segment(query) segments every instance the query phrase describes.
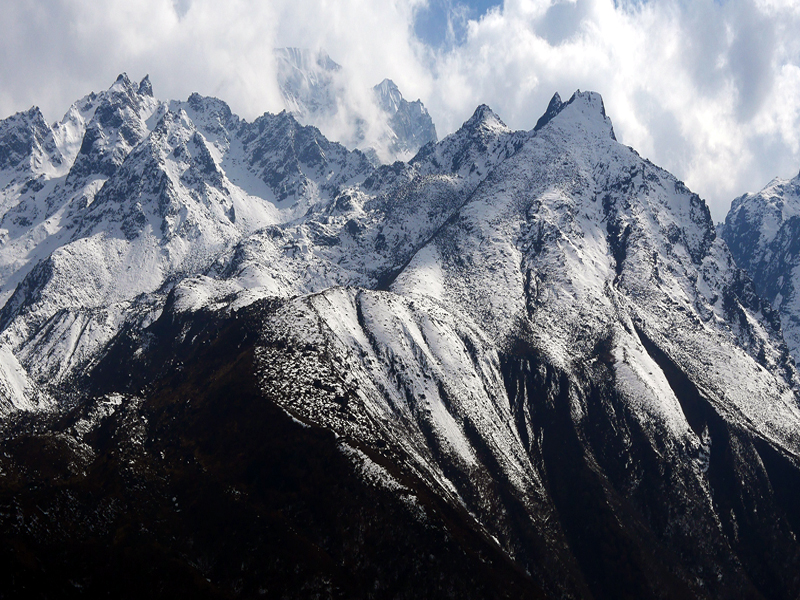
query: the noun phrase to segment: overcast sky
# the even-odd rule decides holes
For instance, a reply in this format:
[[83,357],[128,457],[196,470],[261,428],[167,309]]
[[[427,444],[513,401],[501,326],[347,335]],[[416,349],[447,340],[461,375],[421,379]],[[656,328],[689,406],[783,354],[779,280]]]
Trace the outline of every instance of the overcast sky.
[[709,202],[716,221],[723,218],[734,196],[759,189],[775,176],[794,177],[800,169],[800,2],[794,0],[469,0],[161,0],[0,0],[0,115],[4,117],[38,104],[50,121],[59,119],[73,101],[93,90],[106,89],[123,70],[137,80],[149,72],[157,97],[185,99],[193,91],[220,97],[245,119],[283,108],[274,80],[271,48],[285,46],[323,48],[344,67],[353,84],[366,90],[386,77],[393,79],[408,99],[421,98],[434,118],[440,137],[456,129],[480,103],[488,103],[510,127],[531,129],[556,90],[566,100],[576,88],[601,92],[619,140],[674,173]]

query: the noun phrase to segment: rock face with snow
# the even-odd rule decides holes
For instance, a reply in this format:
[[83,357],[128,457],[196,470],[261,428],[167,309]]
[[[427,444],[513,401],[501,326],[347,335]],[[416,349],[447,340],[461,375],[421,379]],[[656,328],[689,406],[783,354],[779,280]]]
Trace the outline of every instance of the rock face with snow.
[[438,140],[434,124],[428,112],[420,100],[410,102],[404,99],[399,89],[391,80],[386,79],[373,88],[377,98],[378,105],[389,118],[389,127],[395,138],[391,143],[389,150],[396,156],[412,156],[421,148],[429,143],[434,143]]
[[281,48],[274,51],[277,68],[278,83],[288,110],[303,119],[333,115],[337,109],[337,99],[343,92],[337,88],[339,84],[335,76],[342,68],[323,51],[316,53],[306,49],[294,48]]
[[796,363],[800,358],[800,274],[799,266],[800,245],[800,175],[791,180],[776,179],[758,193],[744,195],[734,200],[723,227],[723,235],[739,265],[750,273],[758,293],[775,308],[780,315],[785,338]]
[[[122,75],[111,89],[76,103],[61,123],[50,127],[33,112],[0,123],[0,156],[14,156],[4,168],[0,333],[0,408],[4,411],[0,521],[6,548],[20,548],[48,563],[49,579],[18,556],[3,556],[15,574],[14,592],[62,594],[76,581],[88,595],[120,590],[111,581],[130,581],[143,596],[174,588],[217,597],[274,593],[336,596],[609,598],[718,597],[795,598],[798,594],[800,512],[795,501],[800,484],[800,384],[777,314],[716,233],[707,206],[681,182],[617,142],[599,94],[578,91],[565,103],[556,95],[534,131],[514,132],[484,105],[455,133],[423,147],[411,160],[373,168],[360,151],[349,151],[284,112],[245,122],[218,100],[193,95],[185,103],[155,101],[148,80],[136,86]],[[401,114],[403,99],[387,81],[377,89],[386,110]]]
[[216,260],[252,231],[303,215],[311,206],[337,193],[340,186],[363,180],[372,169],[365,157],[326,140],[315,128],[300,126],[289,114],[265,115],[251,124],[241,121],[220,101],[193,95],[185,103],[155,101],[147,78],[137,87],[123,74],[109,90],[76,103],[62,122],[51,129],[39,117],[32,124],[53,136],[70,127],[84,133],[78,151],[71,153],[65,142],[63,156],[71,156],[73,162],[52,170],[42,159],[16,168],[16,179],[7,185],[6,211],[0,219],[3,246],[0,250],[2,343],[12,349],[36,381],[59,380],[92,360],[93,354],[116,333],[120,324],[134,312],[147,318],[152,299],[169,291],[161,289],[168,281],[212,269]]
[[277,67],[278,84],[286,107],[301,123],[314,125],[333,135],[349,147],[362,149],[375,164],[409,160],[423,146],[438,139],[433,121],[420,100],[410,102],[404,99],[399,89],[389,78],[374,87],[371,95],[365,90],[351,90],[342,74],[342,67],[336,63],[323,51],[314,52],[308,49],[281,48],[274,51]]

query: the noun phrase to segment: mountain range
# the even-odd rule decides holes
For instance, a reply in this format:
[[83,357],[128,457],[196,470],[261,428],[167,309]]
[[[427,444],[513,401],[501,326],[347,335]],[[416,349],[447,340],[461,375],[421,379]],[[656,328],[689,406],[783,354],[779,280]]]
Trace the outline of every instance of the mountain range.
[[[83,97],[53,126],[35,108],[0,121],[0,474],[0,527],[10,596],[55,597],[118,596],[394,598],[796,598],[800,592],[800,412],[793,282],[797,179],[736,200],[719,236],[705,202],[677,179],[618,141],[599,94],[578,91],[565,102],[556,94],[532,131],[513,131],[485,104],[457,130],[438,142],[417,127],[428,113],[385,80],[374,93],[403,152],[419,147],[410,159],[377,166],[366,153],[329,140],[290,112],[241,120],[223,101],[194,94],[185,101],[158,101],[147,77],[137,84],[122,74],[108,90]],[[313,115],[309,98],[296,93],[296,109]],[[321,81],[300,77],[294,89],[310,90]]]

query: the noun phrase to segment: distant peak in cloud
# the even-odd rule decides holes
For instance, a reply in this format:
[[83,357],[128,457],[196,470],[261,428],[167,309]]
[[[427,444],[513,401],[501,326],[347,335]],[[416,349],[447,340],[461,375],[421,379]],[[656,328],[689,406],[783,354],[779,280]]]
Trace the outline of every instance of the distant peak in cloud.
[[407,102],[397,86],[390,78],[373,87],[362,86],[364,80],[355,75],[351,65],[346,69],[332,60],[324,50],[311,50],[300,48],[279,48],[274,50],[277,66],[277,83],[287,109],[302,123],[316,125],[328,138],[336,140],[348,147],[362,149],[374,164],[410,159],[424,144],[438,139],[433,121],[421,101]]
[[396,113],[403,99],[403,97],[397,85],[391,79],[385,79],[373,88],[377,97],[379,106],[386,112],[392,114]]
[[286,109],[304,119],[315,113],[328,113],[333,114],[336,110],[336,99],[340,92],[336,77],[342,70],[341,66],[332,60],[324,50],[312,50],[305,48],[274,48],[273,53],[276,59],[278,82]]
[[330,58],[326,51],[322,49],[314,50],[308,48],[286,47],[273,49],[273,53],[277,60],[282,61],[291,66],[306,71],[313,70],[317,68],[329,72],[336,72],[341,70],[341,66]]
[[183,18],[189,10],[191,6],[191,0],[173,0],[172,4],[176,14],[179,19]]

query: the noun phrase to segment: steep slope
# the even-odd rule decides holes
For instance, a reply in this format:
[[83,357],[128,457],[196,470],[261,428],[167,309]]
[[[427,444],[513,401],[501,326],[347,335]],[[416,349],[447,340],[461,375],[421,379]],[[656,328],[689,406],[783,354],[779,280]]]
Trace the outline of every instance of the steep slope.
[[390,79],[386,79],[373,88],[377,98],[378,105],[389,118],[388,124],[393,136],[388,149],[390,153],[399,159],[409,160],[420,148],[429,143],[436,143],[438,139],[435,126],[427,110],[420,100],[410,102],[405,99],[396,85]]
[[57,146],[53,133],[37,106],[23,113],[18,113],[2,121],[0,125],[0,169],[5,175],[2,185],[4,202],[0,212],[4,213],[7,209],[5,199],[15,191],[13,184],[20,183],[27,177],[31,177],[55,170],[62,164],[63,158]]
[[791,180],[775,180],[758,193],[744,195],[734,200],[725,221],[723,235],[737,263],[751,274],[758,294],[770,303],[780,315],[784,335],[795,362],[800,361],[800,297],[797,292],[799,276],[798,259],[800,232],[800,175]]
[[0,440],[0,533],[5,580],[3,592],[14,597],[140,597],[247,598],[260,596],[342,598],[545,598],[540,588],[488,538],[470,527],[462,509],[452,509],[423,481],[371,449],[300,422],[285,413],[271,396],[262,395],[253,366],[253,346],[261,320],[276,311],[275,302],[258,302],[232,315],[203,311],[182,317],[167,313],[148,330],[155,343],[131,357],[125,350],[128,340],[123,335],[92,377],[91,389],[143,389],[143,395],[109,394],[49,419],[5,421]]
[[[69,240],[77,212],[89,205],[107,177],[120,165],[131,148],[143,139],[146,128],[145,122],[157,106],[147,77],[136,87],[123,73],[106,93],[88,95],[74,104],[60,122],[50,127],[36,108],[1,122],[0,154],[5,157],[0,176],[5,182],[0,225],[0,300],[4,305],[37,265],[41,271],[49,255]],[[14,353],[20,347],[12,333],[0,340],[0,347],[4,357],[4,373],[11,374],[3,386],[3,408],[43,406],[49,404],[47,397],[21,365]]]
[[26,371],[20,364],[12,352],[6,347],[0,347],[0,412],[7,414],[17,410],[32,411],[39,411],[43,409],[53,408],[53,402],[50,397],[31,382]]
[[[499,363],[507,365],[508,401],[529,441],[545,439],[554,432],[536,425],[542,406],[560,401],[538,381],[540,398],[536,399],[536,369],[559,382],[574,448],[605,485],[618,478],[605,493],[611,502],[631,502],[620,522],[644,521],[673,548],[681,536],[694,537],[700,529],[719,542],[681,551],[692,557],[684,568],[711,568],[728,542],[739,556],[727,559],[730,566],[741,560],[749,577],[767,594],[781,568],[766,576],[770,565],[755,558],[746,544],[722,541],[749,517],[726,507],[730,474],[753,472],[751,461],[780,448],[796,466],[798,453],[797,379],[780,336],[779,322],[770,306],[758,300],[747,277],[736,268],[724,244],[716,238],[706,206],[679,182],[615,142],[598,96],[579,93],[512,157],[482,182],[469,202],[399,276],[391,289],[404,296],[431,296],[499,340]],[[594,557],[600,548],[573,533],[586,569],[595,568],[604,576]],[[760,470],[746,478],[753,503],[759,497],[753,477],[774,481],[782,472]],[[769,546],[768,519],[754,526],[759,547]],[[693,514],[691,523],[658,516],[666,501],[676,503],[665,514]],[[787,505],[769,508],[783,524],[797,514]],[[652,504],[653,487],[683,489],[680,494],[671,493]],[[792,563],[798,558],[791,534],[785,533],[779,543],[794,547]],[[614,582],[600,580],[597,589],[611,595]],[[609,439],[602,422],[620,434]],[[664,478],[653,477],[653,458]]]
[[599,95],[577,94],[534,136],[527,136],[513,154],[495,166],[455,212],[392,281],[389,294],[332,289],[293,301],[265,325],[265,348],[256,354],[265,393],[286,395],[280,403],[292,413],[373,447],[385,446],[454,505],[465,505],[477,524],[553,595],[662,597],[746,595],[789,598],[798,591],[792,575],[800,559],[795,533],[799,514],[778,482],[798,482],[800,414],[795,393],[797,380],[772,309],[758,299],[747,276],[737,269],[724,243],[716,237],[706,205],[679,182],[615,141]]

